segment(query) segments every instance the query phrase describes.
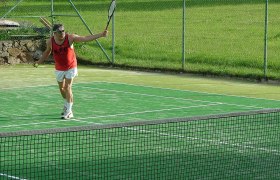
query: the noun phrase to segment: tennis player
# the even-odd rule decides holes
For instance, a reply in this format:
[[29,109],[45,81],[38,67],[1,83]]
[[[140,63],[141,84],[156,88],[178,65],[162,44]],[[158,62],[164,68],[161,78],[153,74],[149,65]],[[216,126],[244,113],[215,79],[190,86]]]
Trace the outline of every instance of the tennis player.
[[77,61],[75,52],[73,44],[77,42],[83,42],[92,41],[102,37],[107,37],[108,31],[106,30],[98,34],[91,35],[87,36],[81,36],[74,34],[66,34],[63,24],[54,24],[53,29],[53,36],[47,40],[46,45],[46,49],[43,53],[40,59],[34,63],[35,68],[36,67],[44,62],[49,56],[52,52],[55,63],[55,71],[56,79],[58,83],[60,92],[65,101],[63,109],[61,116],[62,119],[69,119],[74,117],[72,112],[73,100],[72,86],[73,80],[78,73],[77,68]]

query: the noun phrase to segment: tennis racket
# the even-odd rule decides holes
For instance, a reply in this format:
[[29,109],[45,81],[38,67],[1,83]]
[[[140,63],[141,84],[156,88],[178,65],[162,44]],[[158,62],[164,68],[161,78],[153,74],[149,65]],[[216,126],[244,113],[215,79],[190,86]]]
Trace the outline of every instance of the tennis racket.
[[116,3],[115,0],[112,0],[112,1],[109,7],[108,12],[108,18],[107,25],[105,29],[106,30],[107,30],[112,17],[114,13],[116,7]]

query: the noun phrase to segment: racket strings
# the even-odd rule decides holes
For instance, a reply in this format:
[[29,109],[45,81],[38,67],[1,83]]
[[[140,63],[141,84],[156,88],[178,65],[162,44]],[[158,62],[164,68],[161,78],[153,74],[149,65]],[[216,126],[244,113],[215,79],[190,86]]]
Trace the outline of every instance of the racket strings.
[[113,15],[116,5],[115,0],[113,0],[111,4],[109,9],[108,14],[109,17]]

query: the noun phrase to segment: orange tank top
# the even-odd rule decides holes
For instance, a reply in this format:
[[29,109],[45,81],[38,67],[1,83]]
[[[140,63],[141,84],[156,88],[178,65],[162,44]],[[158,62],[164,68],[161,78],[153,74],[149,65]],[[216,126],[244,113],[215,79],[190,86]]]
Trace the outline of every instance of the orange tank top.
[[55,63],[55,69],[61,71],[66,71],[70,69],[78,67],[77,66],[77,61],[75,53],[74,48],[71,48],[68,38],[68,34],[66,34],[65,37],[64,42],[60,45],[58,45],[55,41],[53,36],[51,40],[52,44],[52,50],[53,56]]

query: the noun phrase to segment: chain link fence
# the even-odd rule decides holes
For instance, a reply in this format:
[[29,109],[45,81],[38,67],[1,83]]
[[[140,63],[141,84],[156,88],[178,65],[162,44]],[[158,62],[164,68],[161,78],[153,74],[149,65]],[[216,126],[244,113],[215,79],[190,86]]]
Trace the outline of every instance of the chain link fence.
[[[280,78],[279,70],[280,66],[279,59],[280,55],[279,46],[280,33],[278,29],[280,21],[278,14],[280,3],[276,0],[226,0],[117,0],[117,7],[113,21],[110,27],[113,36],[100,40],[101,47],[105,49],[105,55],[95,43],[77,45],[77,52],[80,57],[91,60],[96,63],[112,63],[116,65],[142,68],[184,71],[196,73],[207,73],[223,75],[261,78],[265,77],[272,78]],[[82,22],[82,16],[91,32],[96,33],[104,29],[107,19],[107,9],[111,0],[77,1],[55,0],[53,8],[50,0],[24,0],[9,15],[25,14],[33,16],[38,15],[47,17],[55,22],[62,22],[69,32],[84,35],[88,34],[88,30]],[[268,3],[267,60],[265,54],[265,21],[266,3]],[[10,0],[0,1],[6,4],[1,6],[1,16],[10,9],[16,1]],[[73,2],[81,16],[79,18],[69,2]],[[32,22],[38,24],[38,19]]]

